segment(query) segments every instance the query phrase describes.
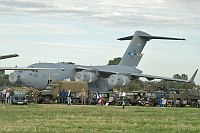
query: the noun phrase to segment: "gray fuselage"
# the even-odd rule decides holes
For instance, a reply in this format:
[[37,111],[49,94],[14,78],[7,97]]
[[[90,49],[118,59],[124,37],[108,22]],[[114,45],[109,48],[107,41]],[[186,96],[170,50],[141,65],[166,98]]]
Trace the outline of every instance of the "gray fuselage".
[[[51,80],[53,83],[53,81],[62,80],[68,80],[73,81],[75,80],[75,76],[74,78],[76,72],[81,71],[76,69],[76,68],[81,67],[87,68],[100,70],[105,71],[111,71],[121,73],[141,73],[143,72],[135,67],[124,66],[118,65],[114,65],[96,66],[85,66],[77,65],[62,63],[37,63],[29,66],[27,67],[32,68],[61,68],[63,69],[51,70],[23,70],[15,71],[19,77],[21,82],[26,85],[32,87],[39,89],[43,89],[48,85],[48,81]],[[108,78],[104,76],[104,79]]]

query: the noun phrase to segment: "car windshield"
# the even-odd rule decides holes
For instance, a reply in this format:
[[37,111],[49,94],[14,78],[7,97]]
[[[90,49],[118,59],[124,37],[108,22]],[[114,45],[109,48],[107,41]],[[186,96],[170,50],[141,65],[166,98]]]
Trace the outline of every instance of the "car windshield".
[[147,96],[150,97],[156,97],[156,93],[148,93]]
[[25,95],[27,93],[23,92],[14,92],[14,95]]
[[24,92],[14,92],[14,96],[17,97],[23,97],[27,94]]

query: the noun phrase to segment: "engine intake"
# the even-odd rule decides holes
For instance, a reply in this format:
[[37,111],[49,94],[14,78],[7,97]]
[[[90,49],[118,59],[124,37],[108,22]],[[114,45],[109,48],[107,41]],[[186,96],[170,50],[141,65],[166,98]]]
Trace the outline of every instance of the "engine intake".
[[98,79],[97,78],[96,74],[92,72],[82,71],[80,72],[75,73],[75,80],[78,81],[85,81],[89,83],[94,82]]
[[130,80],[128,76],[121,75],[115,74],[114,75],[110,75],[108,79],[108,84],[111,86],[115,86],[120,87],[129,85],[131,81]]

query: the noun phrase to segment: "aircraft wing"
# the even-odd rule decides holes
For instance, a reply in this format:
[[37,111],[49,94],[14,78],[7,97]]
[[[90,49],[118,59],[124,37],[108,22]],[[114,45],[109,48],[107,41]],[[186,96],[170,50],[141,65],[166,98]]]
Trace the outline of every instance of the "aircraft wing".
[[144,74],[132,73],[131,76],[135,77],[139,77],[137,78],[142,77],[143,77],[149,80],[160,79],[166,80],[169,81],[175,81],[182,82],[186,82],[191,83],[189,82],[194,82],[194,79],[198,71],[198,68],[193,75],[190,80],[185,80],[181,79],[171,78],[159,76],[150,75]]
[[105,68],[105,70],[101,69],[98,69],[90,67],[76,67],[76,70],[80,70],[78,71],[83,70],[92,71],[96,71],[100,73],[105,73],[103,74],[107,73],[114,74],[118,73],[118,72],[106,70]]
[[88,67],[76,67],[75,69],[78,71],[86,70],[92,72],[98,72],[101,76],[102,77],[106,78],[113,74],[117,74],[118,72],[106,70],[107,69],[99,69]]
[[105,69],[98,69],[87,67],[77,67],[76,70],[83,70],[94,71],[98,72],[101,76],[106,77],[108,77],[113,74],[116,74],[129,75],[133,77],[134,78],[132,79],[137,78],[143,77],[149,80],[160,79],[166,80],[169,81],[185,82],[191,83],[189,82],[194,82],[194,79],[198,71],[198,68],[193,75],[190,80],[186,80],[173,78],[158,76],[145,74],[135,73],[119,73],[115,71],[105,70],[107,69],[103,70]]
[[27,67],[0,67],[0,70],[64,70],[64,68],[33,68],[29,67],[31,68]]
[[79,71],[83,70],[87,70],[91,71],[92,69],[89,67],[85,67],[77,66],[79,67],[74,68]]
[[6,55],[0,56],[0,59],[5,59],[14,57],[18,57],[20,55],[14,54],[9,54],[11,55]]
[[171,81],[176,81],[183,82],[187,82],[187,80],[178,79],[165,77],[160,76],[150,75],[144,74],[132,73],[131,76],[135,77],[139,77],[137,78],[142,77],[143,77],[149,80],[160,79]]

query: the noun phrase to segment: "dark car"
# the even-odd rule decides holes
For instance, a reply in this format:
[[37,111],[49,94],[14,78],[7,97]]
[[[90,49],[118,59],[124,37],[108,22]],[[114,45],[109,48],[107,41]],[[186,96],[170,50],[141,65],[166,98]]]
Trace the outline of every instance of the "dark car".
[[12,104],[18,104],[27,105],[28,101],[26,93],[22,92],[15,92],[12,97],[11,100]]

